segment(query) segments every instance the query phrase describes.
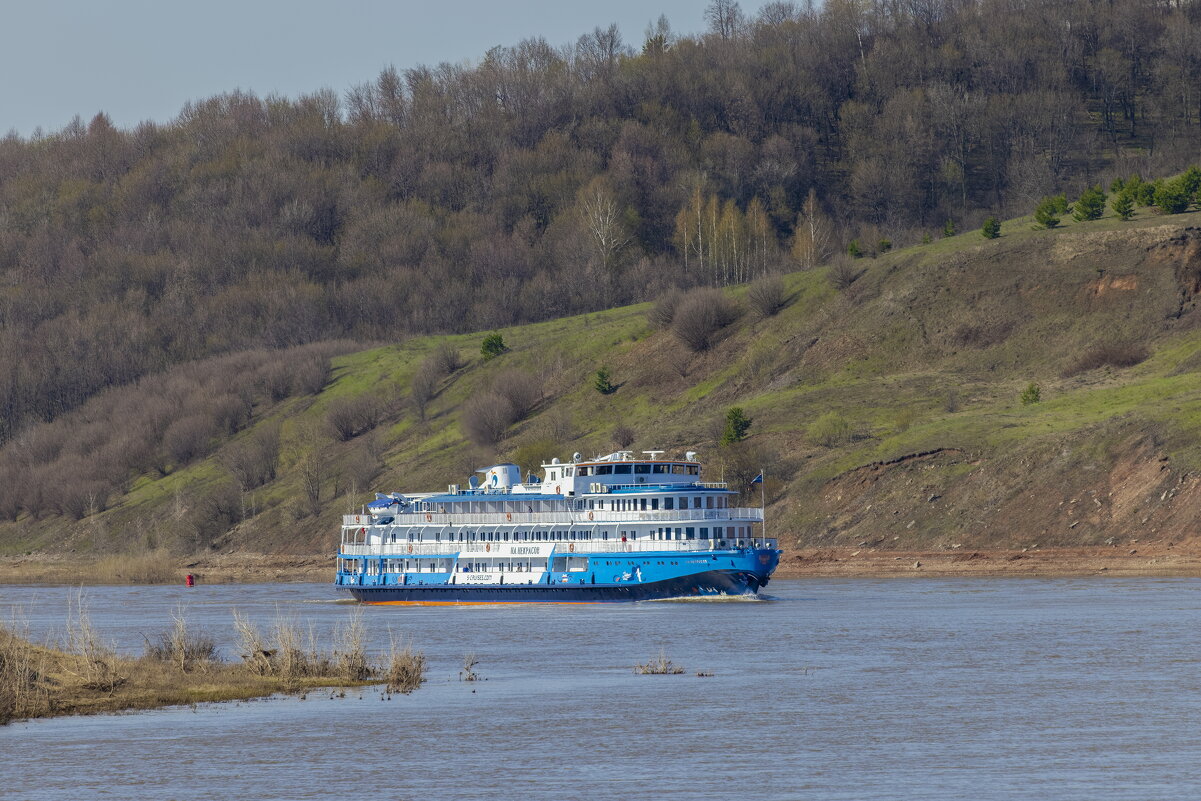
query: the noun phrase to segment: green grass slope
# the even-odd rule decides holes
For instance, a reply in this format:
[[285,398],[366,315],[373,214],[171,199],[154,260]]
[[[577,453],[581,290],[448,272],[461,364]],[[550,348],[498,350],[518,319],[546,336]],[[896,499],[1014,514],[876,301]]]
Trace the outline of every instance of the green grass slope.
[[[784,276],[789,302],[779,313],[762,321],[745,312],[710,349],[696,354],[648,323],[646,304],[499,331],[510,350],[487,362],[479,356],[483,334],[413,340],[335,358],[331,379],[320,394],[256,409],[254,424],[225,448],[267,426],[280,425],[281,456],[274,481],[236,496],[236,509],[223,509],[230,525],[197,525],[215,514],[213,497],[230,482],[219,453],[163,476],[143,475],[105,511],[76,522],[54,517],[0,524],[0,548],[9,553],[36,551],[108,552],[167,546],[182,551],[331,552],[338,539],[338,516],[359,506],[376,490],[438,490],[496,459],[514,459],[530,470],[540,458],[613,451],[618,427],[632,431],[632,449],[698,450],[709,473],[739,484],[765,467],[772,528],[785,544],[938,548],[1097,543],[1133,533],[1185,541],[1201,511],[1201,315],[1195,305],[1201,285],[1201,213],[1069,224],[1055,231],[1033,230],[1029,220],[1009,221],[996,241],[973,232],[851,264],[858,277],[839,292],[828,267]],[[460,420],[467,400],[514,376],[534,387],[538,401],[494,448],[471,443]],[[422,421],[410,399],[410,384],[422,361],[445,341],[456,348],[467,363],[442,379]],[[375,429],[346,441],[331,436],[327,419],[335,404],[365,395],[378,398],[383,411]],[[740,405],[754,421],[746,442],[718,446],[726,409]],[[604,365],[619,388],[604,396],[593,387],[594,373]],[[320,466],[317,504],[302,503],[315,459]],[[1105,363],[1114,354],[1139,354],[1128,367]],[[1020,395],[1033,382],[1041,401],[1023,405]]]

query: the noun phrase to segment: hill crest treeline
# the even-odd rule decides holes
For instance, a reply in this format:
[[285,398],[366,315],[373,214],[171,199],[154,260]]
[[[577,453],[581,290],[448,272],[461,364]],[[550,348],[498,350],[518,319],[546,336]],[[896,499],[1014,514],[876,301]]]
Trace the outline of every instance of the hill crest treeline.
[[662,20],[636,50],[613,27],[597,30],[564,49],[537,39],[490,51],[478,65],[389,70],[341,98],[329,90],[292,100],[233,93],[188,105],[175,121],[119,131],[103,115],[44,137],[0,139],[0,442],[37,420],[52,420],[98,392],[176,364],[251,348],[282,348],[330,339],[393,340],[415,333],[485,329],[642,300],[667,286],[740,281],[778,268],[790,258],[816,263],[853,237],[906,244],[953,219],[963,228],[988,215],[1026,213],[1040,197],[1133,172],[1164,175],[1195,159],[1201,124],[1201,5],[1196,2],[955,0],[770,4],[750,18],[728,0],[716,0],[707,11],[713,29],[697,37],[676,37]]

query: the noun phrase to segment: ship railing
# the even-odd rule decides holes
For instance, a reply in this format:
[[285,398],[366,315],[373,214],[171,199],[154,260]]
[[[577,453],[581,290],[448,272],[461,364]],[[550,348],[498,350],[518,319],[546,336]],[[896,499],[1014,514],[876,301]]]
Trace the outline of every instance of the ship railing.
[[[556,542],[555,554],[559,556],[576,554],[665,552],[692,553],[731,549],[756,548],[778,548],[778,540],[771,538],[742,538],[725,540],[696,540],[674,541],[643,540],[622,542],[613,540]],[[496,547],[499,543],[471,542],[418,543],[397,542],[378,544],[356,544],[342,543],[340,553],[345,556],[385,556],[391,558],[401,558],[419,556],[436,556],[447,557],[455,553],[472,557],[506,558]],[[514,558],[529,559],[528,555]]]
[[[721,509],[638,511],[583,510],[577,511],[505,513],[501,512],[477,513],[405,513],[386,516],[394,518],[389,525],[484,526],[499,526],[522,529],[540,525],[585,527],[637,522],[685,523],[695,521],[723,521],[747,523],[762,522],[763,509],[755,507],[730,507]],[[343,524],[346,528],[373,525],[372,515],[345,515]]]

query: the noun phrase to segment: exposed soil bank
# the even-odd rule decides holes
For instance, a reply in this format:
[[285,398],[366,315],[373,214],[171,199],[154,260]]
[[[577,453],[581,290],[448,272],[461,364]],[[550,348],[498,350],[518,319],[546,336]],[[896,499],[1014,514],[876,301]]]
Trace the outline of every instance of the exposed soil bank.
[[[786,549],[775,577],[798,578],[821,576],[865,577],[919,576],[1079,576],[1101,574],[1124,576],[1180,576],[1201,577],[1201,549],[1196,542],[1128,542],[1121,545],[1011,549],[892,550],[846,547]],[[180,561],[175,580],[182,584],[190,572],[199,583],[333,582],[333,559],[328,555],[224,554]],[[0,584],[134,584],[147,582],[113,580],[91,574],[88,565],[56,555],[0,558]]]
[[334,560],[331,554],[311,555],[287,555],[252,553],[239,553],[180,559],[169,570],[161,572],[151,579],[125,578],[114,574],[112,570],[97,567],[99,563],[67,556],[43,554],[13,557],[0,557],[0,584],[146,584],[183,583],[189,573],[200,583],[333,582]]
[[1091,575],[1201,577],[1201,551],[1163,543],[1136,543],[1126,545],[1002,550],[883,551],[858,548],[829,548],[786,551],[775,576],[779,578],[798,578],[824,576],[859,577],[894,577],[1023,576],[1062,577]]

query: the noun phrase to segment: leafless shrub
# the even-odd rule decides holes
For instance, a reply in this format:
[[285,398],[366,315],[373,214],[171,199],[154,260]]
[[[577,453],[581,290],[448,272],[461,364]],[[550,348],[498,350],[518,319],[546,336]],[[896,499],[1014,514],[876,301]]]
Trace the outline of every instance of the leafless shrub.
[[410,384],[410,396],[414,406],[417,411],[419,419],[424,421],[426,417],[426,412],[429,404],[436,394],[438,385],[441,377],[439,369],[433,365],[427,360],[419,367]]
[[209,451],[211,440],[215,433],[213,419],[206,414],[194,414],[180,419],[170,424],[164,432],[162,442],[165,453],[178,465],[185,465],[198,457],[206,455]]
[[56,505],[60,514],[78,520],[105,510],[113,486],[107,481],[85,478],[92,472],[84,467],[75,472],[63,471],[64,485],[56,488],[54,495]]
[[833,287],[840,292],[847,290],[862,274],[852,261],[843,257],[834,262],[828,275],[828,279]]
[[388,691],[408,694],[420,687],[424,680],[425,658],[422,652],[414,651],[411,643],[407,642],[400,646],[394,639],[391,643],[386,663],[385,674]]
[[1085,372],[1107,366],[1126,368],[1136,365],[1146,360],[1150,355],[1150,350],[1142,343],[1123,343],[1111,342],[1093,346],[1082,354],[1062,373],[1062,377],[1070,377]]
[[322,391],[329,379],[330,369],[329,357],[322,355],[314,355],[298,360],[292,367],[291,388],[293,392],[315,395]]
[[637,664],[634,668],[635,673],[641,675],[676,675],[684,673],[684,668],[674,664],[671,660],[666,658],[665,654],[662,649],[658,657],[643,664]]
[[178,609],[172,616],[173,624],[170,631],[159,634],[154,641],[147,639],[145,646],[145,657],[151,660],[173,664],[183,672],[188,672],[198,667],[202,668],[216,659],[216,643],[206,632],[189,630],[182,611]]
[[778,276],[769,276],[752,283],[747,292],[747,302],[753,313],[760,319],[765,319],[778,313],[786,304],[786,294],[783,282]]
[[464,404],[460,416],[460,424],[468,438],[480,446],[494,446],[503,439],[509,427],[517,420],[518,416],[509,399],[494,392],[488,392],[470,397]]
[[[371,443],[366,438],[353,449],[342,471],[344,477],[351,486],[369,488],[384,466],[377,448],[372,447]],[[375,436],[372,434],[367,437]]]
[[238,611],[233,610],[234,627],[239,639],[238,646],[239,653],[248,669],[259,675],[271,675],[274,671],[274,662],[275,650],[268,647],[267,641],[255,624],[246,618]]
[[455,372],[463,366],[464,362],[460,351],[448,341],[443,339],[425,361],[444,376],[449,375]]
[[280,429],[278,424],[263,424],[248,436],[227,446],[220,460],[243,490],[253,489],[275,479],[278,467],[280,444]]
[[660,296],[648,313],[648,320],[652,326],[658,329],[666,329],[671,326],[677,309],[684,295],[679,289],[672,288]]
[[342,441],[347,441],[376,427],[382,418],[383,409],[379,399],[372,395],[365,394],[354,397],[337,399],[332,402],[326,414],[326,419],[333,433]]
[[36,648],[28,638],[27,627],[15,623],[11,625],[0,625],[0,726],[44,705],[48,694],[48,685],[45,679],[46,665],[45,652]]
[[615,427],[612,435],[614,444],[620,449],[628,448],[635,440],[636,436],[634,429],[624,423],[620,423]]
[[291,395],[293,391],[293,372],[292,365],[282,360],[268,364],[259,373],[259,380],[262,386],[262,390],[265,396],[274,402],[282,401]]
[[116,656],[112,649],[101,641],[92,624],[81,589],[68,601],[67,636],[67,650],[80,657],[80,675],[84,687],[110,693],[126,679],[116,674]]
[[233,394],[223,394],[212,401],[211,410],[212,419],[218,428],[228,434],[233,434],[239,431],[247,425],[251,418],[251,406],[245,399]]
[[297,679],[312,676],[330,674],[331,660],[317,649],[313,631],[303,632],[297,621],[279,616],[272,627],[272,634],[274,649],[273,661],[276,674],[287,679]]
[[536,379],[529,373],[520,369],[507,369],[497,375],[492,382],[492,392],[508,400],[512,407],[516,420],[524,419],[541,399],[542,394],[541,387]]
[[21,501],[19,489],[18,469],[14,466],[0,465],[0,519],[11,521],[16,521],[21,511]]
[[481,676],[474,670],[479,665],[479,660],[473,652],[464,655],[464,663],[459,675],[460,681],[473,682],[481,680]]
[[706,351],[714,342],[719,333],[737,319],[739,313],[736,305],[725,293],[716,289],[705,288],[694,290],[685,295],[677,307],[671,325],[671,329],[676,338],[693,352]]

